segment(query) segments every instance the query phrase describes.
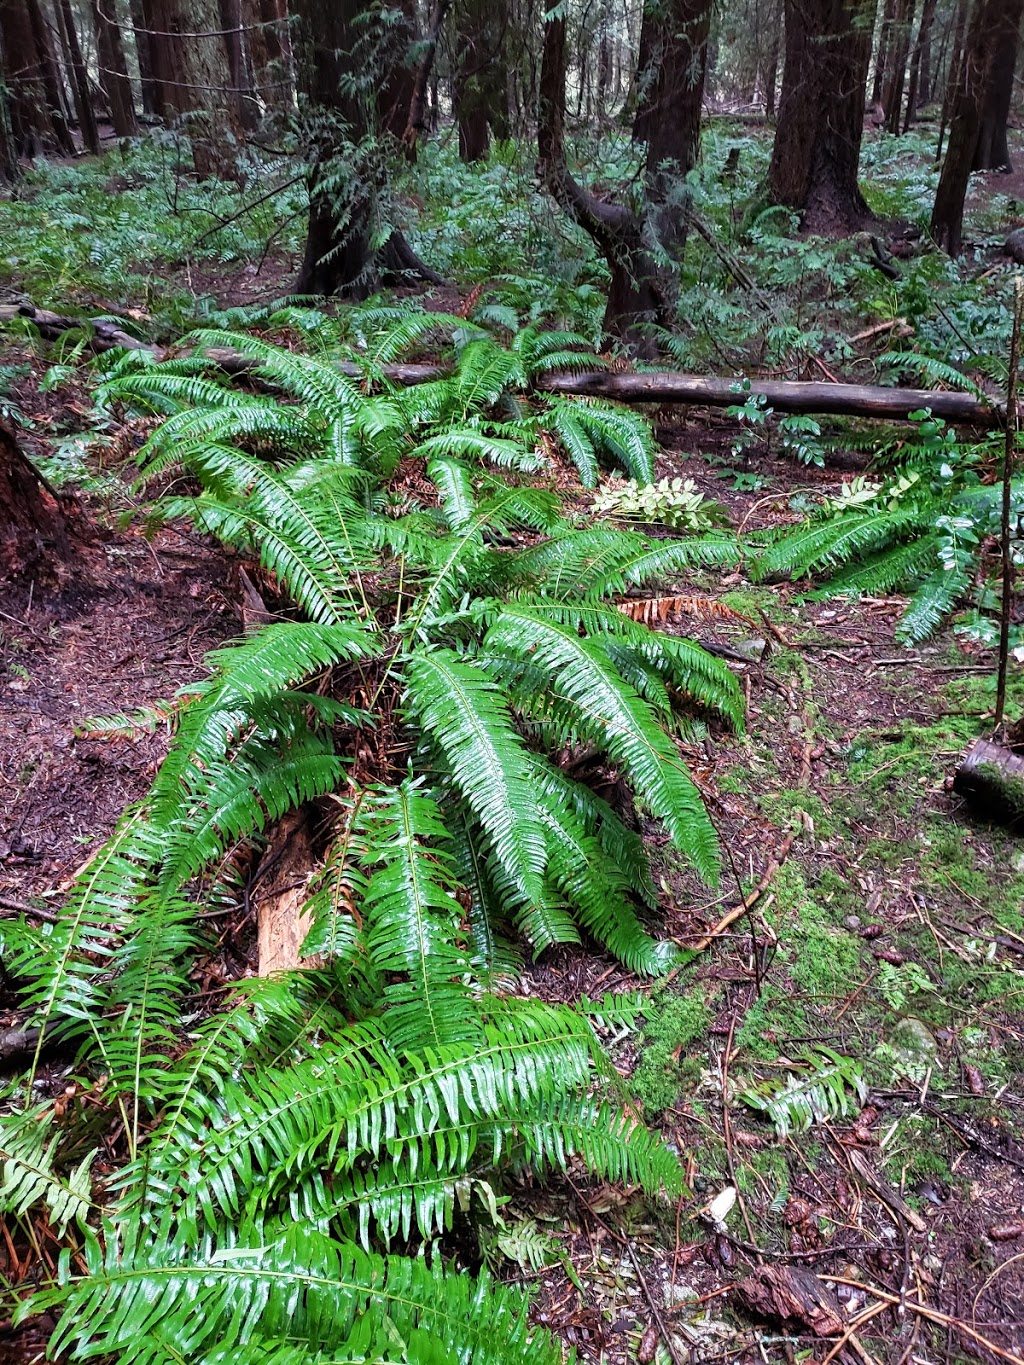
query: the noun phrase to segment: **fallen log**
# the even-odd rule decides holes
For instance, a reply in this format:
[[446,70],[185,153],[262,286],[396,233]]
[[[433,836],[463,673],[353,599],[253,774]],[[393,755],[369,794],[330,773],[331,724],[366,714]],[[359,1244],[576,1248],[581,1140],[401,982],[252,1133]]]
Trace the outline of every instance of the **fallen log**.
[[[616,373],[600,371],[550,373],[535,381],[536,392],[604,398],[628,404],[680,404],[721,408],[741,404],[747,393],[763,396],[770,407],[779,412],[863,417],[868,419],[905,420],[914,412],[928,408],[935,417],[983,428],[1003,427],[1006,407],[994,398],[987,400],[962,392],[831,383],[751,379],[743,395],[736,391],[737,379],[670,372]],[[73,319],[28,305],[0,305],[0,324],[20,317],[35,324],[44,339],[55,340],[66,331],[84,326],[93,329],[86,345],[93,351],[102,352],[118,347],[147,350],[161,358],[171,351],[137,340],[106,317],[93,320]],[[408,386],[434,381],[450,372],[446,365],[406,363],[383,366],[382,373],[390,382]],[[207,351],[210,360],[228,373],[243,374],[258,368],[250,358],[222,348]],[[356,364],[338,363],[339,371],[357,378],[365,374]]]
[[964,798],[981,817],[1001,823],[1019,826],[1024,820],[1024,756],[998,744],[978,738],[967,750],[954,776],[952,790]]

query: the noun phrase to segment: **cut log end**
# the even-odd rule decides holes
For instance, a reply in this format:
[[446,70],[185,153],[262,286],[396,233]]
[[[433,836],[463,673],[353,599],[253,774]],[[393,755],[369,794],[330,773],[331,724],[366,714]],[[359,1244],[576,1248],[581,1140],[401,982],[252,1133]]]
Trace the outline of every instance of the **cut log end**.
[[986,819],[1013,826],[1024,826],[1024,756],[990,741],[978,739],[968,748],[954,776],[953,790],[964,799],[976,814]]

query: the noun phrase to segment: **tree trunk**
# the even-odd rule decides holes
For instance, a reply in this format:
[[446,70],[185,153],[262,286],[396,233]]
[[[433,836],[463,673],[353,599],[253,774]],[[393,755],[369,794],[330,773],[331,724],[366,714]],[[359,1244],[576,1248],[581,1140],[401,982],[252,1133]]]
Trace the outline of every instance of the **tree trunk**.
[[538,177],[559,204],[590,234],[609,267],[611,279],[604,321],[605,335],[624,341],[642,354],[653,353],[649,324],[670,324],[669,296],[643,237],[643,224],[628,208],[596,198],[575,180],[566,165],[564,147],[566,56],[566,28],[564,14],[548,0],[545,23],[538,107]]
[[259,111],[287,109],[290,105],[293,83],[287,10],[283,0],[243,0],[243,16],[246,32],[250,69],[255,101]]
[[915,117],[919,102],[923,104],[927,101],[929,92],[929,61],[931,33],[937,4],[937,0],[924,0],[920,25],[911,60],[905,120],[903,126],[904,133],[908,131]]
[[805,227],[812,231],[849,233],[860,228],[871,215],[858,187],[857,176],[865,110],[865,92],[875,0],[785,0],[786,49],[782,91],[768,182],[771,201],[800,212]]
[[886,130],[894,135],[900,133],[903,98],[910,45],[917,0],[897,0],[891,38],[888,75],[883,93],[883,102],[886,112]]
[[0,69],[0,182],[12,185],[20,178],[21,172],[16,144],[14,139],[9,89],[1,66]]
[[982,115],[1000,28],[1000,14],[1007,0],[977,0],[968,30],[955,89],[951,92],[949,138],[931,219],[931,234],[937,244],[955,258],[961,251],[964,203],[982,124]]
[[51,46],[49,33],[36,0],[0,0],[0,34],[10,95],[11,128],[16,147],[21,154],[31,158],[53,151],[71,157],[75,150],[61,102],[58,70]]
[[464,0],[458,11],[456,46],[459,58],[453,81],[454,110],[459,132],[460,159],[468,163],[485,159],[489,150],[491,131],[499,138],[507,138],[510,126],[507,79],[503,51],[507,25],[507,16],[504,5],[495,5],[493,0]]
[[241,0],[219,0],[219,19],[223,34],[223,47],[227,57],[228,82],[230,89],[223,103],[231,127],[240,132],[252,132],[259,123],[259,111],[253,83],[253,75],[244,28]]
[[644,7],[641,51],[646,53],[648,65],[640,79],[641,97],[634,120],[633,137],[646,142],[646,188],[658,240],[674,259],[680,262],[685,247],[687,206],[690,198],[684,181],[697,162],[712,6],[711,0],[648,0]]
[[992,38],[994,46],[981,116],[981,124],[972,169],[1012,171],[1007,134],[1007,124],[1012,98],[1021,20],[1024,9],[1024,0],[1005,0],[994,17],[998,32]]
[[417,82],[418,68],[417,52],[419,41],[419,30],[415,0],[399,0],[394,6],[394,14],[402,16],[395,20],[388,41],[393,53],[386,79],[381,84],[377,102],[378,123],[381,132],[398,139],[403,137],[408,121]]
[[131,84],[128,74],[121,33],[114,6],[116,0],[93,0],[91,5],[96,37],[100,84],[106,97],[115,134],[120,138],[129,138],[137,135],[138,129]]
[[[450,0],[433,0],[424,37],[422,54],[414,79],[406,124],[402,138],[409,159],[415,162],[418,139],[428,126],[428,95],[431,91],[434,74],[434,61],[439,39],[450,5]],[[436,89],[434,84],[432,104],[434,111],[437,106]]]
[[80,134],[86,150],[93,155],[99,155],[99,141],[97,125],[92,105],[86,70],[69,0],[57,0],[56,10],[61,38],[65,48],[65,64],[70,77]]
[[63,78],[51,39],[51,32],[47,24],[38,0],[25,0],[26,6],[38,56],[38,62],[52,123],[58,146],[65,156],[73,156],[76,150],[70,131],[66,110]]
[[[329,134],[321,134],[314,149],[309,182],[310,205],[305,253],[294,290],[302,295],[330,295],[338,293],[351,298],[367,297],[376,289],[377,275],[371,240],[379,187],[376,160],[361,157],[342,188],[331,174],[331,163],[339,150]],[[298,86],[314,112],[334,111],[346,124],[350,141],[357,147],[371,128],[371,106],[376,93],[368,79],[353,83],[360,73],[356,67],[361,14],[366,0],[293,0],[293,11],[297,19],[296,48]]]
[[57,143],[34,37],[27,10],[18,0],[0,0],[0,43],[4,58],[4,78],[8,93],[12,140],[18,153],[30,159],[40,156]]
[[21,580],[53,581],[71,557],[67,528],[59,501],[46,491],[43,480],[29,460],[23,455],[12,429],[0,421],[0,506],[5,510],[0,522],[0,583]]
[[959,84],[964,58],[969,0],[958,0],[954,19],[947,27],[947,38],[952,33],[952,45],[946,82],[944,88],[939,130],[935,159],[935,164],[941,162],[944,136],[951,114]]
[[897,0],[885,0],[883,15],[879,30],[878,50],[876,55],[871,95],[871,105],[877,105],[881,102],[889,68],[889,54],[892,30],[896,10]]
[[130,0],[130,12],[140,79],[141,104],[143,112],[151,117],[163,117],[164,100],[156,78],[145,0]]

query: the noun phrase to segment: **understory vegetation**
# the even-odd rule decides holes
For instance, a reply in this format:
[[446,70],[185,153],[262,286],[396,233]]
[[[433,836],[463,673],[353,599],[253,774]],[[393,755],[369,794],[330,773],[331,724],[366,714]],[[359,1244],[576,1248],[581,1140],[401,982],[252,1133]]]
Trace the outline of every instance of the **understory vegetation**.
[[[538,179],[532,145],[499,137],[470,165],[443,136],[380,176],[386,224],[449,282],[343,301],[292,293],[317,165],[292,123],[240,155],[237,178],[197,175],[190,138],[158,128],[97,156],[33,163],[3,203],[1,426],[67,524],[83,566],[16,585],[0,607],[0,659],[17,758],[0,766],[15,811],[0,854],[0,1062],[3,1336],[46,1329],[38,1358],[166,1365],[561,1364],[568,1345],[586,1360],[774,1359],[838,1359],[925,1360],[935,1344],[1021,1362],[1006,1314],[1024,1293],[1009,1271],[1020,1213],[1024,867],[1014,826],[975,818],[946,782],[971,742],[993,734],[999,630],[1009,651],[1004,740],[1024,707],[1022,611],[1003,589],[1024,560],[1020,438],[1004,419],[1018,288],[999,247],[1011,209],[998,188],[968,208],[971,254],[957,261],[923,243],[938,179],[932,130],[869,134],[860,165],[869,210],[897,222],[907,253],[891,257],[875,231],[820,236],[763,193],[772,147],[759,124],[713,117],[684,186],[691,230],[668,309],[631,337],[608,335],[609,254]],[[971,395],[990,407],[976,426],[918,408],[903,422],[779,410],[755,387],[764,380],[838,381]],[[616,124],[576,119],[562,152],[602,205],[647,181],[642,145]],[[818,1275],[841,1318],[826,1332],[725,1289],[766,1266]],[[100,753],[83,785],[96,817],[22,856],[30,810],[55,801],[47,764]],[[627,372],[632,376],[724,375],[731,387],[720,412],[567,390]],[[96,672],[140,664],[93,706],[92,643],[70,632],[105,603],[125,629]],[[986,1310],[939,1298],[944,1258]],[[135,644],[134,618],[158,621],[157,643]]]

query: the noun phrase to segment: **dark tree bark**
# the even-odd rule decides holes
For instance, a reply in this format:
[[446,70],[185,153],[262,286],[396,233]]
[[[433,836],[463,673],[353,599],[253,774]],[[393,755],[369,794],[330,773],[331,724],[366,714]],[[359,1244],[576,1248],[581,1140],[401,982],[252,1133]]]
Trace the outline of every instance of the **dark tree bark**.
[[0,65],[0,182],[10,185],[15,183],[20,177],[21,171],[12,123],[9,91],[7,87],[5,73]]
[[134,102],[114,0],[92,0],[91,8],[96,36],[100,83],[107,101],[115,134],[120,138],[134,137],[138,131]]
[[[419,137],[428,129],[428,94],[431,88],[435,58],[439,39],[452,0],[433,0],[423,41],[420,61],[415,74],[406,124],[402,137],[407,157],[415,162]],[[436,110],[437,102],[435,88],[432,104]]]
[[50,34],[43,19],[37,0],[0,0],[0,36],[10,97],[11,131],[18,152],[28,157],[35,157],[51,151],[70,156],[75,150],[63,109],[58,69],[51,45]]
[[607,263],[611,278],[603,328],[608,336],[622,340],[643,354],[653,350],[647,329],[651,323],[670,324],[670,294],[645,242],[642,221],[627,207],[598,199],[575,180],[566,165],[564,145],[565,95],[567,61],[565,17],[550,2],[546,12],[538,108],[538,175],[553,197],[589,233]]
[[9,97],[9,107],[12,140],[19,154],[35,159],[57,143],[34,37],[27,10],[19,0],[0,0],[0,38],[4,59],[4,75]]
[[259,112],[254,87],[252,70],[245,35],[241,0],[219,0],[219,19],[223,34],[223,46],[226,54],[229,91],[221,102],[232,127],[243,132],[252,132],[259,122]]
[[924,104],[929,96],[930,79],[929,75],[931,34],[936,10],[937,0],[924,0],[920,24],[911,60],[905,118],[902,131],[908,131],[915,117],[919,103]]
[[22,452],[12,429],[0,421],[0,506],[5,510],[0,522],[0,583],[38,578],[46,582],[58,578],[60,567],[70,559],[68,530],[59,501],[48,491],[38,472]]
[[702,105],[708,58],[708,44],[712,7],[710,0],[650,0],[644,5],[641,50],[646,51],[648,64],[640,79],[641,95],[634,122],[634,137],[646,143],[646,186],[659,242],[678,261],[685,247],[687,210],[689,199],[684,180],[696,164],[699,148]]
[[876,0],[785,0],[785,64],[776,133],[768,179],[770,200],[799,212],[807,229],[825,232],[857,231],[871,215],[858,187],[857,176],[865,110],[866,81]]
[[140,78],[140,93],[143,113],[151,117],[163,117],[164,102],[155,71],[145,0],[130,0],[130,11]]
[[395,22],[391,37],[393,52],[386,80],[382,82],[377,102],[380,131],[401,140],[406,128],[417,82],[418,66],[416,55],[419,33],[415,0],[398,0],[394,12],[402,17]]
[[[302,295],[330,295],[339,293],[351,298],[363,298],[374,292],[378,279],[371,239],[378,187],[376,167],[363,157],[351,173],[345,203],[339,203],[340,188],[331,181],[328,165],[338,149],[334,131],[325,127],[317,131],[309,188],[310,204],[305,252],[295,289]],[[358,45],[360,15],[365,6],[364,0],[292,0],[298,26],[295,37],[298,87],[310,104],[314,114],[326,125],[332,115],[344,122],[350,142],[358,144],[370,130],[372,93],[365,81],[355,90],[351,84]]]
[[961,250],[964,202],[981,130],[984,105],[1001,28],[1000,17],[1008,1],[1017,8],[1018,0],[977,0],[968,29],[955,87],[951,94],[949,137],[931,220],[931,232],[935,242],[952,256],[958,256]]
[[80,135],[87,151],[94,155],[99,154],[99,137],[80,43],[69,0],[57,0],[56,12],[59,23],[61,39],[65,50],[65,65],[69,74],[78,122]]
[[1012,170],[1007,133],[1007,122],[1011,104],[1022,15],[1024,15],[1024,0],[1005,0],[994,17],[998,32],[992,38],[994,45],[982,109],[980,130],[972,168],[976,170]]
[[941,161],[945,132],[948,125],[959,85],[965,52],[968,10],[970,0],[958,0],[954,18],[948,26],[946,37],[952,36],[952,45],[946,82],[944,88],[935,161],[936,165]]
[[51,38],[51,34],[38,0],[25,0],[34,40],[51,119],[59,148],[68,156],[74,155],[75,147],[70,131],[68,114],[66,110],[63,79]]
[[249,63],[254,94],[259,111],[285,109],[290,105],[293,82],[287,10],[283,0],[243,0],[242,8],[247,40]]
[[882,20],[879,29],[879,41],[875,62],[871,94],[871,103],[876,106],[881,102],[889,68],[889,53],[891,42],[892,28],[895,16],[897,0],[885,0]]
[[504,5],[495,5],[492,0],[463,0],[457,11],[455,46],[459,58],[453,81],[454,110],[459,133],[459,153],[462,160],[469,163],[485,159],[489,151],[491,132],[500,139],[508,136],[510,121],[509,117],[507,77],[504,59],[504,45],[507,27],[507,13]]
[[886,114],[885,126],[888,132],[898,135],[901,125],[901,117],[911,37],[916,9],[916,0],[896,0],[895,12],[891,31],[889,57],[889,67],[882,98]]

